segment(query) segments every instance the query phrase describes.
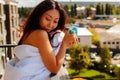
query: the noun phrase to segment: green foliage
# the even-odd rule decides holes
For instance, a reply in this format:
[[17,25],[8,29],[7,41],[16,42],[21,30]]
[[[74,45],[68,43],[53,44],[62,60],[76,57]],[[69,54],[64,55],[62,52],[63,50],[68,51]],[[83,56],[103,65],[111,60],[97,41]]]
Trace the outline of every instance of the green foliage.
[[81,77],[88,78],[88,80],[90,79],[91,80],[102,80],[107,79],[107,80],[111,79],[111,76],[105,73],[103,73],[93,69],[87,70],[89,69],[83,69],[79,72],[81,73],[76,73],[76,71],[72,69],[69,68],[67,69],[69,74],[71,78],[77,77]]
[[72,18],[70,18],[70,22],[72,23],[75,23],[76,21],[76,19]]
[[89,17],[92,13],[91,7],[87,6],[89,7],[86,7],[86,16]]
[[90,31],[93,35],[92,39],[92,43],[98,47],[100,47],[100,40],[98,34],[93,28],[89,28]]
[[27,17],[31,9],[29,8],[24,7],[20,7],[18,10],[20,17],[20,18],[23,17]]
[[[120,15],[120,5],[118,8],[117,6],[116,13],[118,15]],[[120,18],[120,17],[119,16],[119,18]]]
[[[95,7],[96,9],[96,14],[99,15],[119,15],[120,13],[120,8],[119,4],[118,6],[114,4],[110,3],[106,3],[105,5],[102,3],[97,3],[97,5],[95,6],[92,4],[86,6],[86,14],[85,15],[87,16],[83,16],[83,17],[87,17],[91,14],[91,10],[90,7]],[[68,11],[69,10],[69,16],[71,16],[72,17],[77,16],[77,12],[76,8],[79,6],[76,6],[80,4],[74,4],[72,5],[70,4],[68,5],[69,9],[68,10],[66,8],[67,13]],[[66,6],[66,5],[65,4],[65,6]],[[89,7],[89,8],[88,9],[88,7]],[[82,18],[82,17],[81,17],[81,18]]]
[[108,47],[107,46],[103,46],[105,47],[101,48],[101,51],[99,55],[100,55],[101,60],[99,65],[99,69],[100,69],[105,72],[110,73],[110,70],[112,70],[112,66],[111,62],[112,56],[110,53],[110,51]]
[[82,19],[84,17],[79,15],[77,17],[78,19]]
[[81,69],[86,68],[89,66],[90,62],[90,58],[88,53],[84,52],[83,48],[79,45],[81,44],[78,44],[73,47],[69,49],[69,53],[70,53],[72,59],[71,60],[69,65],[71,66],[69,67],[75,70],[77,71],[75,72],[80,72]]
[[111,6],[108,2],[106,5],[106,7],[105,14],[108,15],[112,14],[111,13]]
[[[101,47],[101,54],[100,52],[101,62],[102,60],[105,64],[105,62],[110,64],[111,64],[112,54],[111,56],[109,48],[105,45],[105,47],[104,45],[102,49]],[[107,61],[108,62],[106,62],[106,61]]]
[[104,28],[109,29],[113,26],[107,26]]
[[113,4],[112,7],[112,14],[115,15],[116,15],[117,8],[115,4]]
[[120,80],[120,67],[116,67],[114,70],[115,73],[118,79],[119,80]]
[[[89,46],[87,45],[86,44],[83,48],[85,52],[90,54],[89,50]],[[90,55],[89,54],[89,56],[90,56]]]
[[71,5],[71,11],[70,9],[71,12],[70,13],[71,17],[74,17],[74,7],[75,6]]
[[77,16],[77,12],[76,7],[77,9],[77,4],[73,4],[75,5],[71,5],[70,12],[71,10],[70,15],[72,17]]
[[103,12],[104,8],[103,10],[103,5],[100,3],[98,3],[96,7],[96,11],[97,9],[96,14],[98,15],[102,15],[104,11]]
[[68,15],[70,15],[68,9],[69,11],[69,6],[67,5],[65,5],[64,8]]

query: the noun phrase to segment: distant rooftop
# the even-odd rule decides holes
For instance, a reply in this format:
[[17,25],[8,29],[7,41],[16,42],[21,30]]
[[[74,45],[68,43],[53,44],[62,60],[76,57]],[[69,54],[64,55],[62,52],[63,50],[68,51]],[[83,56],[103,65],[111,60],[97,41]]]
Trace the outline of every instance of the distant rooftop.
[[108,30],[106,31],[109,33],[116,33],[120,34],[120,24],[118,24],[114,26]]
[[92,36],[92,34],[87,28],[83,27],[82,28],[80,27],[75,27],[73,26],[70,28],[74,29],[72,28],[76,28],[77,32],[77,35],[80,36]]
[[[113,31],[114,32],[107,32],[109,31],[107,30],[102,29],[98,28],[96,30],[99,36],[101,41],[104,42],[105,41],[109,41],[120,40],[120,36],[117,35],[120,35],[120,33],[116,33],[116,31],[114,31],[116,29],[114,26],[113,29],[111,28],[112,29],[108,29]],[[115,29],[114,30],[114,28],[115,28]]]
[[82,35],[81,36],[83,35],[84,36],[92,36],[92,33],[86,28],[77,28],[78,30],[78,36]]
[[[86,5],[91,4],[91,1],[93,5],[94,4],[97,2],[108,2],[115,3],[119,5],[120,5],[120,0],[55,0],[57,1],[63,4],[63,5],[66,4],[71,4],[78,3],[76,4]],[[19,4],[18,2],[18,7],[34,7],[42,1],[44,0],[18,0]]]

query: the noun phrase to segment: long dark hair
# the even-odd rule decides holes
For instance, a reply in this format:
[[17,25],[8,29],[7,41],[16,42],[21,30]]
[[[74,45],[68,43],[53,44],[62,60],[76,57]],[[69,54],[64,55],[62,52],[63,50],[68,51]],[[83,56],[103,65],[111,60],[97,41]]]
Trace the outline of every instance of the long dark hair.
[[61,4],[53,0],[44,0],[44,1],[37,5],[33,10],[28,17],[24,26],[23,36],[21,38],[18,44],[18,45],[22,44],[22,40],[29,36],[29,34],[33,31],[38,29],[42,29],[40,26],[39,21],[40,17],[47,11],[51,9],[57,9],[58,10],[60,14],[60,18],[57,26],[53,31],[60,29],[60,30],[64,30],[65,28],[66,21],[68,18],[68,16]]

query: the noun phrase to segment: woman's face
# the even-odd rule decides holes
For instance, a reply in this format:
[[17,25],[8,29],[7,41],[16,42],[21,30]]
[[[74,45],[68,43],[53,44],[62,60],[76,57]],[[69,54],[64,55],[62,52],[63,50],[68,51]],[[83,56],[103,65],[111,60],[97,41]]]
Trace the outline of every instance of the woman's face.
[[40,18],[40,26],[45,30],[48,32],[49,32],[57,27],[59,21],[60,15],[59,11],[55,9],[53,9],[46,11]]

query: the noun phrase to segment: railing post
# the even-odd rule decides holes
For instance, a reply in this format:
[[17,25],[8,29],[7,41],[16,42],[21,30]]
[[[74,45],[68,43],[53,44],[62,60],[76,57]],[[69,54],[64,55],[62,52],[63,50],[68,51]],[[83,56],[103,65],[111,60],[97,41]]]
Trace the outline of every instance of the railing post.
[[6,58],[12,59],[13,57],[13,48],[18,45],[9,44],[5,44],[7,45],[0,45],[0,48],[4,49],[2,51],[4,54],[5,58],[5,62],[7,62],[8,59]]

